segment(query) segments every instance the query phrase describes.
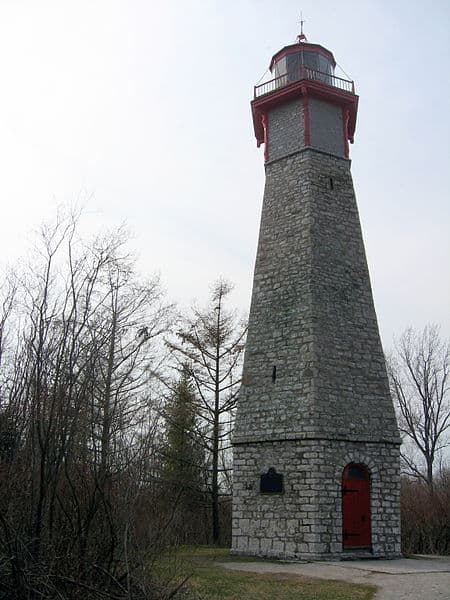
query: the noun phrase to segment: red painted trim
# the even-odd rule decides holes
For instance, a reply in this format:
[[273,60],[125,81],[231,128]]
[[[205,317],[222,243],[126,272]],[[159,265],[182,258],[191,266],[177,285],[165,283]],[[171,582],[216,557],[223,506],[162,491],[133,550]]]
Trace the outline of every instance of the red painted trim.
[[264,131],[264,159],[267,163],[268,159],[269,148],[268,145],[268,117],[267,113],[263,113],[262,116],[262,124]]
[[251,103],[255,135],[257,140],[258,146],[264,142],[264,129],[262,123],[262,114],[267,112],[275,107],[297,98],[307,95],[318,98],[342,107],[344,110],[348,110],[348,118],[346,135],[348,140],[353,143],[356,122],[358,103],[358,96],[313,80],[303,79],[284,86],[270,93],[255,99]]
[[254,127],[255,136],[257,141],[257,147],[264,143],[264,128],[262,122],[262,118],[263,112],[254,107],[253,102],[251,106],[252,110],[252,115]]
[[308,96],[305,89],[303,97],[303,101],[304,123],[304,143],[306,147],[311,146],[310,133],[310,120],[309,109]]
[[343,127],[344,149],[344,154],[345,158],[349,158],[349,153],[348,134],[348,130],[350,115],[348,108],[344,107],[342,107],[342,117]]
[[268,106],[272,107],[283,103],[288,99],[299,96],[302,91],[307,90],[307,93],[317,97],[321,97],[336,104],[357,104],[358,100],[358,96],[335,87],[327,85],[319,81],[305,78],[293,82],[278,88],[272,92],[263,95],[256,98],[251,102],[257,109]]
[[286,46],[273,55],[269,67],[271,73],[275,62],[279,61],[280,59],[289,54],[298,52],[302,51],[311,52],[316,52],[324,56],[331,61],[334,67],[336,67],[336,62],[332,53],[321,45],[315,44],[303,43]]

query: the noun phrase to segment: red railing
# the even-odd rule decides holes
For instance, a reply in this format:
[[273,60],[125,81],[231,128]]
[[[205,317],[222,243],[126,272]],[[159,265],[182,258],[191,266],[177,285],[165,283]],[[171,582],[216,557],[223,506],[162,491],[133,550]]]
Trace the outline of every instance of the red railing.
[[257,98],[297,81],[304,79],[317,81],[350,93],[355,93],[354,82],[349,80],[343,79],[330,74],[312,69],[306,66],[302,66],[299,70],[293,72],[289,72],[281,76],[259,85],[255,86],[254,91],[254,97]]

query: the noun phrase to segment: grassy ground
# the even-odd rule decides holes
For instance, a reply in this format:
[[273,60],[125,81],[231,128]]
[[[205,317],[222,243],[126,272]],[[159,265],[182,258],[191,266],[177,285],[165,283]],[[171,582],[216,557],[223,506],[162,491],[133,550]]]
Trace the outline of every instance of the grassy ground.
[[227,548],[199,547],[186,547],[181,549],[173,559],[173,566],[179,574],[191,574],[189,585],[194,588],[202,600],[371,600],[375,595],[375,587],[358,585],[337,581],[322,580],[296,576],[276,574],[258,574],[227,570],[214,563],[221,562],[253,562],[258,559],[241,557],[231,557]]

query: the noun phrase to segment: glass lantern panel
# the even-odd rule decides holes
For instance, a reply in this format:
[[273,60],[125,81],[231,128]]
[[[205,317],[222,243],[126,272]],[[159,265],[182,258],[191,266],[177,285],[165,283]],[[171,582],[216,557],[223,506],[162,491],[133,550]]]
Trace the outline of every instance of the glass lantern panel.
[[283,57],[275,63],[273,73],[274,77],[280,77],[286,74],[286,57]]
[[288,77],[289,81],[294,81],[300,78],[301,67],[302,53],[300,52],[297,52],[287,55],[287,67]]
[[319,55],[319,70],[323,73],[332,74],[331,71],[331,66],[330,62],[325,56],[321,55]]
[[304,64],[305,66],[317,71],[319,70],[319,54],[311,52],[304,52],[303,55],[304,60]]

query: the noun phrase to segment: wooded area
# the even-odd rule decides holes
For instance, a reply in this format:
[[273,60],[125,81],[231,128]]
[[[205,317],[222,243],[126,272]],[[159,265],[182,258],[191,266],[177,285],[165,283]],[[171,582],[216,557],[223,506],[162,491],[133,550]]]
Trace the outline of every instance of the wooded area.
[[399,427],[403,442],[401,455],[403,476],[401,498],[402,540],[403,551],[409,553],[450,554],[450,470],[448,450],[450,446],[450,384],[449,380],[450,362],[450,342],[442,338],[437,325],[428,325],[421,332],[410,328],[402,333],[387,361],[392,396],[396,406]]
[[79,237],[75,217],[60,217],[56,224],[41,228],[30,263],[8,274],[2,286],[0,412],[0,594],[5,598],[108,597],[157,597],[163,581],[152,574],[152,563],[167,545],[190,541],[202,542],[223,541],[227,534],[219,535],[222,520],[229,527],[229,438],[246,327],[226,307],[226,297],[232,287],[219,281],[212,290],[211,307],[182,318],[165,298],[158,277],[145,281],[138,277],[122,231],[99,237],[88,243]]
[[[212,286],[209,306],[180,312],[167,300],[157,277],[145,281],[138,276],[122,230],[98,237],[88,243],[79,236],[76,217],[68,216],[40,229],[31,260],[5,275],[2,287],[0,330],[0,592],[3,598],[169,598],[176,594],[180,581],[165,581],[154,567],[165,548],[185,543],[230,544],[231,436],[246,334],[246,323],[229,305],[230,283],[219,280]],[[418,339],[411,332],[402,337],[398,353],[389,360],[393,396],[398,405],[401,431],[415,443],[424,460],[414,462],[413,454],[405,454],[406,472],[402,495],[404,549],[408,552],[450,552],[450,485],[442,451],[448,443],[448,380],[449,354],[436,329],[429,329]]]

